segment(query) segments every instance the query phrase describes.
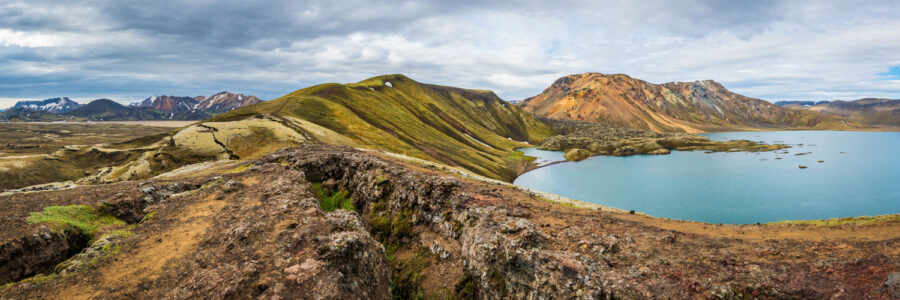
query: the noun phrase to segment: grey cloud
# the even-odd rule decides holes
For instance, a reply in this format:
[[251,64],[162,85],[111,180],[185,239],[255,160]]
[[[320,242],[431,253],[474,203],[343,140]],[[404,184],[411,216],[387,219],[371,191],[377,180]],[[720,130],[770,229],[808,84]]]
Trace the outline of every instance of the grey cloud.
[[[900,29],[880,28],[900,25],[900,6],[894,1],[870,1],[860,5],[835,1],[716,1],[712,0],[658,1],[474,1],[259,1],[62,1],[40,0],[18,1],[0,0],[0,98],[36,98],[53,96],[142,98],[159,93],[190,95],[226,90],[256,94],[271,99],[314,83],[355,81],[379,74],[404,73],[420,81],[494,90],[504,98],[517,99],[537,94],[558,76],[581,72],[625,73],[654,82],[678,80],[717,79],[735,90],[755,97],[813,99],[832,93],[842,97],[883,96],[900,89],[900,82],[881,80],[877,74],[900,62],[893,40],[900,40]],[[23,41],[1,36],[5,32],[28,36],[34,40]],[[854,80],[841,83],[842,74],[853,74]]]

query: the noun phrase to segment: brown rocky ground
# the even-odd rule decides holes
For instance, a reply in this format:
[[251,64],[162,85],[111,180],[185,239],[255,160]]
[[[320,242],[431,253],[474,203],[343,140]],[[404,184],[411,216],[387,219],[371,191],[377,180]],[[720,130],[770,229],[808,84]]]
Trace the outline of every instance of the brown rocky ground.
[[[663,298],[792,298],[887,299],[900,296],[900,221],[895,220],[865,225],[820,226],[808,225],[768,225],[722,226],[579,208],[555,203],[509,187],[455,176],[406,161],[352,149],[318,145],[308,145],[279,151],[231,172],[177,179],[136,181],[71,189],[0,196],[0,230],[0,282],[16,282],[0,289],[1,299],[42,298],[266,298],[384,299],[393,296],[403,298]],[[77,249],[78,235],[47,223],[30,224],[24,219],[47,205],[85,204],[128,223],[110,226],[106,235],[96,234],[88,247],[46,275],[23,279],[39,273],[47,274]],[[332,200],[352,199],[352,211],[321,209]]]

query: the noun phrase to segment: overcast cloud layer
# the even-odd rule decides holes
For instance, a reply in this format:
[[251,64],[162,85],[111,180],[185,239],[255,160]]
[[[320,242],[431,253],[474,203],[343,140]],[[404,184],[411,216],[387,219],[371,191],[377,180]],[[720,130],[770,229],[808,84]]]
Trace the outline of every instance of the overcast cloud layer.
[[104,0],[82,1],[0,0],[0,107],[10,106],[15,100],[68,96],[81,101],[105,97],[124,102],[156,95],[208,95],[223,90],[252,94],[269,100],[304,87],[325,82],[354,82],[380,74],[403,73],[421,82],[495,90],[503,99],[514,100],[536,95],[558,77],[583,72],[623,73],[655,83],[714,79],[736,92],[769,100],[821,100],[900,96],[900,1],[649,1],[520,1],[486,4],[475,1],[207,1],[138,1]]

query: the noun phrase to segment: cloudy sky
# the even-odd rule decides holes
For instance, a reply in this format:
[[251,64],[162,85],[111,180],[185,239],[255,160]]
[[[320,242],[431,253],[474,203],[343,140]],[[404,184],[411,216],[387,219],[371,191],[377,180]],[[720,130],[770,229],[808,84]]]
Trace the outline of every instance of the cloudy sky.
[[715,79],[737,93],[769,100],[813,100],[876,97],[900,98],[900,1],[705,1],[701,0],[541,1],[410,1],[347,0],[307,1],[279,0],[257,1],[150,1],[94,0],[88,1],[0,0],[0,107],[10,106],[14,100],[67,96],[80,101],[103,98],[126,102],[154,95],[207,95],[223,90],[246,93],[270,100],[303,87],[326,82],[355,82],[378,74],[403,73],[421,82],[495,90],[503,99],[513,100],[536,95],[559,76],[584,72],[623,73],[655,83]]

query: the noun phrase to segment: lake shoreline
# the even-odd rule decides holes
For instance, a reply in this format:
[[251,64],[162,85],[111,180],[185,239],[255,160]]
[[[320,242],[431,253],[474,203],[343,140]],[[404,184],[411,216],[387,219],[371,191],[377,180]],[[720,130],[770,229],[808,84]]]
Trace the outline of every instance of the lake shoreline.
[[[853,217],[894,215],[900,213],[900,204],[890,200],[891,195],[898,192],[883,178],[874,180],[876,186],[869,191],[864,190],[873,183],[863,180],[837,180],[848,176],[843,172],[869,174],[868,169],[885,170],[874,174],[890,172],[884,164],[892,165],[897,160],[885,154],[871,154],[872,149],[891,149],[891,146],[860,146],[854,141],[844,143],[838,142],[846,138],[859,139],[873,143],[898,143],[894,132],[849,131],[789,131],[703,133],[712,140],[733,139],[732,134],[738,134],[747,139],[760,140],[753,135],[761,135],[769,141],[778,140],[796,147],[773,152],[740,154],[722,153],[709,158],[719,164],[737,164],[714,172],[724,172],[735,176],[722,175],[712,177],[738,177],[730,181],[746,180],[733,187],[715,187],[721,194],[696,192],[697,187],[704,184],[691,183],[686,187],[676,185],[664,188],[673,189],[670,194],[648,193],[642,190],[656,189],[655,184],[668,185],[665,181],[670,179],[653,177],[659,181],[646,181],[641,172],[631,172],[617,175],[641,182],[646,186],[639,188],[633,187],[633,192],[599,192],[593,197],[571,191],[579,189],[579,180],[570,178],[553,178],[543,174],[539,181],[560,182],[560,187],[550,188],[522,183],[537,173],[579,172],[579,176],[594,177],[595,173],[616,173],[605,169],[611,166],[623,167],[622,161],[647,160],[654,161],[641,164],[666,169],[670,159],[656,159],[657,155],[639,155],[624,157],[606,156],[593,156],[579,164],[559,164],[568,161],[562,160],[537,165],[516,177],[514,184],[583,201],[626,210],[635,210],[654,217],[710,223],[743,224],[816,221]],[[726,199],[725,203],[741,203],[734,199],[753,197],[737,195],[745,192],[760,198],[739,206],[741,211],[774,212],[769,217],[751,218],[746,216],[729,221],[719,218],[707,218],[696,212],[693,218],[675,217],[664,209],[648,210],[632,202],[608,198],[639,198],[637,202],[646,201],[654,195],[665,198],[683,197],[687,189],[697,201],[683,206],[694,206],[704,203],[697,209],[702,210],[708,205],[717,206],[717,199]],[[758,180],[748,180],[739,170],[752,170],[761,166],[765,168],[753,172],[773,172],[775,178],[784,172],[794,179],[782,181],[767,179],[765,174],[755,174]],[[836,193],[846,199],[859,199],[848,204],[840,204],[839,197],[820,190],[839,189]],[[610,188],[606,182],[588,184],[592,189]],[[552,152],[533,148],[515,149],[533,157],[534,150]],[[669,156],[679,156],[678,160],[691,151],[673,151]],[[796,139],[771,138],[784,133],[792,134]],[[696,154],[691,154],[691,162],[704,164]],[[639,185],[618,179],[619,185],[634,186]],[[783,210],[808,211],[794,214],[778,210],[787,204]],[[699,176],[696,180],[711,180],[709,184],[720,181]],[[557,167],[568,171],[548,171]],[[592,172],[572,171],[592,168]],[[772,203],[771,209],[759,203]],[[617,180],[608,174],[605,180]],[[681,175],[690,181],[693,175]],[[850,189],[857,192],[841,192],[842,189]],[[823,143],[817,143],[815,139],[824,139]],[[737,212],[729,208],[731,216]],[[563,152],[553,151],[559,157]],[[558,177],[576,177],[563,174]],[[600,159],[607,163],[592,162]],[[798,165],[809,166],[801,170]],[[817,203],[825,198],[827,203]],[[847,206],[846,211],[837,208]],[[841,138],[832,134],[846,135]],[[740,163],[728,162],[737,159]],[[772,190],[767,194],[761,191]],[[587,161],[591,166],[583,165]]]

